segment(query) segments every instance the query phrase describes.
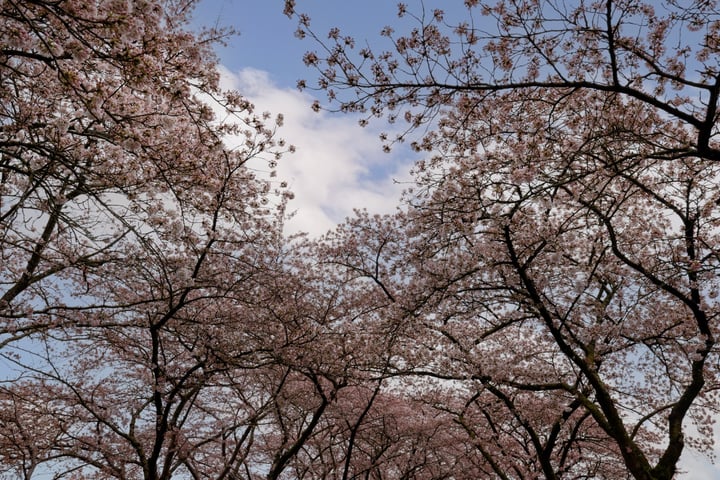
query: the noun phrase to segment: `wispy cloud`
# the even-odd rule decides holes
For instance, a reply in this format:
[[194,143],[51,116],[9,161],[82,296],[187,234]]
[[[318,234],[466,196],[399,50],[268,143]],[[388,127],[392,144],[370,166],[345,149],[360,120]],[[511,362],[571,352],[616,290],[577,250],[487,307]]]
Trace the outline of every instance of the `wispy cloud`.
[[235,73],[222,69],[223,86],[235,89],[253,102],[259,112],[268,111],[274,115],[281,112],[284,116],[284,124],[279,133],[288,143],[297,146],[296,153],[282,158],[277,169],[279,179],[287,181],[295,196],[288,209],[296,214],[287,224],[288,233],[303,231],[313,235],[323,234],[352,213],[353,208],[364,208],[374,213],[387,213],[395,210],[402,188],[395,180],[407,180],[411,161],[407,152],[399,151],[392,154],[383,153],[377,132],[359,126],[356,120],[350,117],[321,112],[313,112],[310,107],[314,99],[309,94],[275,86],[266,72],[254,69],[244,69]]

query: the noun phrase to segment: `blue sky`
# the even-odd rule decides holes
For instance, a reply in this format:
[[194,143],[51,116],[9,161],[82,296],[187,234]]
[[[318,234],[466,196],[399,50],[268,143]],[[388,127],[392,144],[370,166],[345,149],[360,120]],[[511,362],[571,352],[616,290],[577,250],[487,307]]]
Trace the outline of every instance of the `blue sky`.
[[[301,41],[294,36],[297,21],[287,18],[283,13],[283,0],[202,0],[195,16],[198,23],[205,25],[233,26],[240,34],[232,38],[228,46],[218,50],[224,65],[233,71],[250,66],[269,72],[273,81],[280,87],[295,87],[297,79],[307,76],[309,72],[301,61],[303,53],[314,46],[310,40]],[[394,0],[365,0],[361,1],[343,0],[299,0],[298,10],[309,14],[318,31],[325,32],[332,26],[338,26],[352,34],[357,34],[358,39],[376,37],[382,27],[395,21],[397,8]]]
[[[296,21],[284,16],[282,0],[267,1],[235,0],[203,0],[195,13],[195,24],[203,25],[233,26],[240,34],[229,39],[227,46],[218,49],[225,86],[236,89],[251,100],[259,111],[284,114],[285,124],[278,135],[297,147],[297,153],[284,157],[278,165],[278,180],[287,180],[296,197],[289,207],[295,214],[286,227],[289,233],[304,231],[316,236],[322,234],[351,214],[354,208],[365,208],[374,213],[389,213],[395,210],[403,187],[395,181],[409,180],[408,170],[418,155],[406,150],[398,149],[389,154],[382,152],[379,134],[385,126],[380,121],[362,129],[353,117],[325,112],[315,113],[310,108],[314,98],[310,92],[299,92],[296,87],[298,79],[306,78],[310,84],[315,80],[312,73],[302,62],[303,52],[316,47],[310,39],[302,40],[295,37]],[[396,6],[392,0],[339,1],[301,0],[297,9],[309,13],[318,32],[325,32],[332,26],[338,26],[359,40],[377,38],[382,27],[396,20]]]
[[[303,53],[318,47],[310,37],[303,40],[294,37],[298,22],[283,15],[284,0],[201,0],[195,12],[195,25],[231,26],[239,33],[229,39],[227,46],[217,49],[223,71],[224,86],[237,90],[255,103],[257,110],[284,114],[285,124],[279,135],[297,147],[297,153],[283,158],[278,167],[278,178],[288,182],[296,197],[289,207],[296,215],[285,225],[288,233],[304,231],[316,236],[323,234],[352,213],[354,208],[366,208],[372,213],[389,213],[395,211],[404,185],[410,179],[409,170],[419,156],[406,147],[396,146],[390,154],[383,153],[379,134],[388,127],[380,121],[370,123],[369,127],[359,128],[358,118],[324,112],[317,114],[309,109],[315,99],[311,91],[299,92],[296,87],[298,79],[306,79],[309,86],[318,79],[302,62]],[[297,0],[297,10],[311,16],[313,30],[322,38],[331,27],[339,27],[344,35],[352,35],[359,46],[367,42],[375,46],[382,41],[379,34],[385,25],[393,25],[399,31],[407,30],[402,27],[415,24],[411,18],[397,18],[397,2],[393,0]],[[462,0],[405,0],[409,12],[418,13],[442,6],[449,18],[466,18],[466,11]]]

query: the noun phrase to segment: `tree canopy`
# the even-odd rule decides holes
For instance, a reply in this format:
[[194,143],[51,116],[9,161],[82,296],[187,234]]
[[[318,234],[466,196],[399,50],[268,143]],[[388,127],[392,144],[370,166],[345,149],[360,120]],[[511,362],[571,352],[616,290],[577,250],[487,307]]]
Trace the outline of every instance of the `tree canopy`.
[[720,377],[717,341],[720,284],[718,96],[720,92],[720,7],[714,2],[466,0],[463,21],[451,24],[443,11],[399,4],[399,20],[379,33],[388,49],[361,46],[338,28],[319,33],[294,1],[285,1],[285,13],[298,21],[298,35],[315,41],[304,60],[319,76],[300,85],[328,94],[325,107],[388,123],[387,149],[404,143],[423,153],[396,214],[381,216],[361,211],[318,240],[282,234],[290,191],[268,171],[292,148],[276,135],[283,118],[259,113],[239,92],[222,90],[213,46],[231,32],[212,28],[195,34],[188,28],[194,0],[0,1],[0,477],[30,479],[279,479],[602,478],[669,479],[677,476],[684,452],[712,453]]
[[[452,416],[482,455],[485,474],[506,478],[673,478],[683,449],[712,450],[717,385],[718,179],[719,12],[717,2],[571,2],[510,0],[493,2],[466,1],[467,17],[460,24],[447,23],[444,12],[399,4],[398,15],[411,25],[398,34],[392,24],[381,31],[390,48],[374,50],[333,28],[326,37],[313,30],[310,18],[295,11],[295,2],[286,2],[286,12],[299,20],[298,36],[310,36],[322,45],[306,54],[305,63],[318,71],[318,82],[301,82],[301,87],[327,92],[328,108],[386,119],[399,135],[386,137],[390,145],[410,139],[412,147],[430,156],[415,167],[415,184],[406,191],[404,212],[381,220],[354,219],[335,234],[337,264],[368,277],[397,304],[394,321],[408,325],[407,340],[392,366],[397,375],[415,378],[416,400]],[[429,379],[438,379],[441,387],[426,394]]]

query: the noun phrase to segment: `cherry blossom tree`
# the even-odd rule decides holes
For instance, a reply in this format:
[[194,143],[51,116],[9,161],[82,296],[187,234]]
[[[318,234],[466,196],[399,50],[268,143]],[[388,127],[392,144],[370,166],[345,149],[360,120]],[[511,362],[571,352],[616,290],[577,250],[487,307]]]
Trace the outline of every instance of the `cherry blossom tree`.
[[[309,16],[295,12],[295,1],[286,1],[286,13],[299,19],[298,37],[314,37],[320,47],[304,56],[308,66],[318,69],[319,83],[300,82],[302,87],[327,91],[330,108],[371,117],[384,117],[398,134],[383,135],[388,147],[407,140],[430,158],[415,165],[415,184],[406,190],[404,211],[382,219],[358,215],[326,240],[332,263],[365,281],[357,286],[386,295],[383,322],[395,322],[398,339],[386,376],[402,380],[406,394],[461,427],[466,443],[479,451],[482,471],[500,478],[606,478],[673,479],[684,450],[712,452],[719,380],[717,346],[719,232],[717,107],[720,90],[720,11],[716,2],[573,1],[464,1],[468,14],[456,24],[440,9],[399,7],[400,20],[381,31],[389,49],[368,47],[332,28],[327,37],[312,30]],[[394,31],[408,23],[406,34]]]
[[[250,222],[269,215],[255,215],[270,192],[267,183],[255,180],[245,164],[260,152],[274,148],[273,129],[252,113],[252,105],[232,91],[222,98],[222,107],[237,123],[216,123],[210,103],[198,99],[221,95],[210,43],[224,33],[211,30],[198,39],[183,29],[192,2],[97,2],[91,7],[82,2],[3,2],[2,99],[2,301],[4,344],[49,324],[41,314],[59,305],[70,303],[69,296],[91,295],[95,284],[105,278],[103,267],[125,262],[131,249],[158,250],[161,242],[184,236],[198,253],[218,242],[213,237],[228,231],[230,222],[237,222],[250,233],[260,228]],[[222,139],[230,134],[242,134],[247,142],[235,152],[225,148]]]
[[[362,424],[364,403],[372,404],[370,397],[345,394],[346,389],[364,393],[378,385],[376,365],[387,364],[385,343],[367,337],[362,320],[372,312],[365,295],[317,263],[308,246],[285,240],[281,228],[288,191],[256,171],[271,169],[286,147],[274,134],[282,119],[259,113],[238,92],[222,92],[211,47],[225,33],[212,30],[197,36],[186,31],[192,1],[139,2],[7,1],[0,3],[2,27],[0,173],[1,324],[0,329],[0,473],[4,478],[185,479],[289,478],[307,467],[310,449],[326,452],[329,427]],[[343,426],[341,436],[359,430]],[[374,346],[356,352],[361,342]]]
[[[321,319],[310,316],[304,278],[292,264],[281,228],[288,191],[256,171],[268,170],[288,147],[274,135],[283,118],[254,113],[252,105],[236,92],[222,92],[211,46],[228,32],[212,30],[196,35],[189,32],[188,22],[194,1],[17,1],[0,2],[0,242],[0,372],[0,474],[9,478],[257,478],[271,472],[277,479],[314,428],[306,426],[297,439],[289,430],[282,443],[273,442],[297,402],[318,410],[314,398],[326,398],[324,372],[311,373],[288,352],[298,348],[313,321],[321,326]],[[319,304],[321,313],[333,311],[327,304]],[[298,399],[296,391],[316,392]]]

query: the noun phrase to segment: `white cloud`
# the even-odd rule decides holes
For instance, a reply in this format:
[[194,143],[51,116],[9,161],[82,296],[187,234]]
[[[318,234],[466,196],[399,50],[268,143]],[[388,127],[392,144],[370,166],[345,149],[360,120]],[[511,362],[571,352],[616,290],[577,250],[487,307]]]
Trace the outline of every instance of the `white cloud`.
[[281,112],[284,116],[284,124],[278,135],[297,148],[297,153],[282,157],[277,169],[279,179],[287,181],[295,196],[289,207],[295,214],[286,227],[288,233],[304,231],[314,235],[321,235],[351,214],[354,208],[365,208],[374,213],[389,213],[396,209],[402,187],[393,180],[408,180],[410,161],[399,151],[393,154],[383,154],[377,132],[359,126],[356,119],[346,115],[336,115],[325,112],[316,113],[309,108],[314,99],[308,94],[275,86],[266,72],[248,68],[236,73],[221,69],[223,87],[235,89],[255,104],[257,112],[268,111],[275,115]]

